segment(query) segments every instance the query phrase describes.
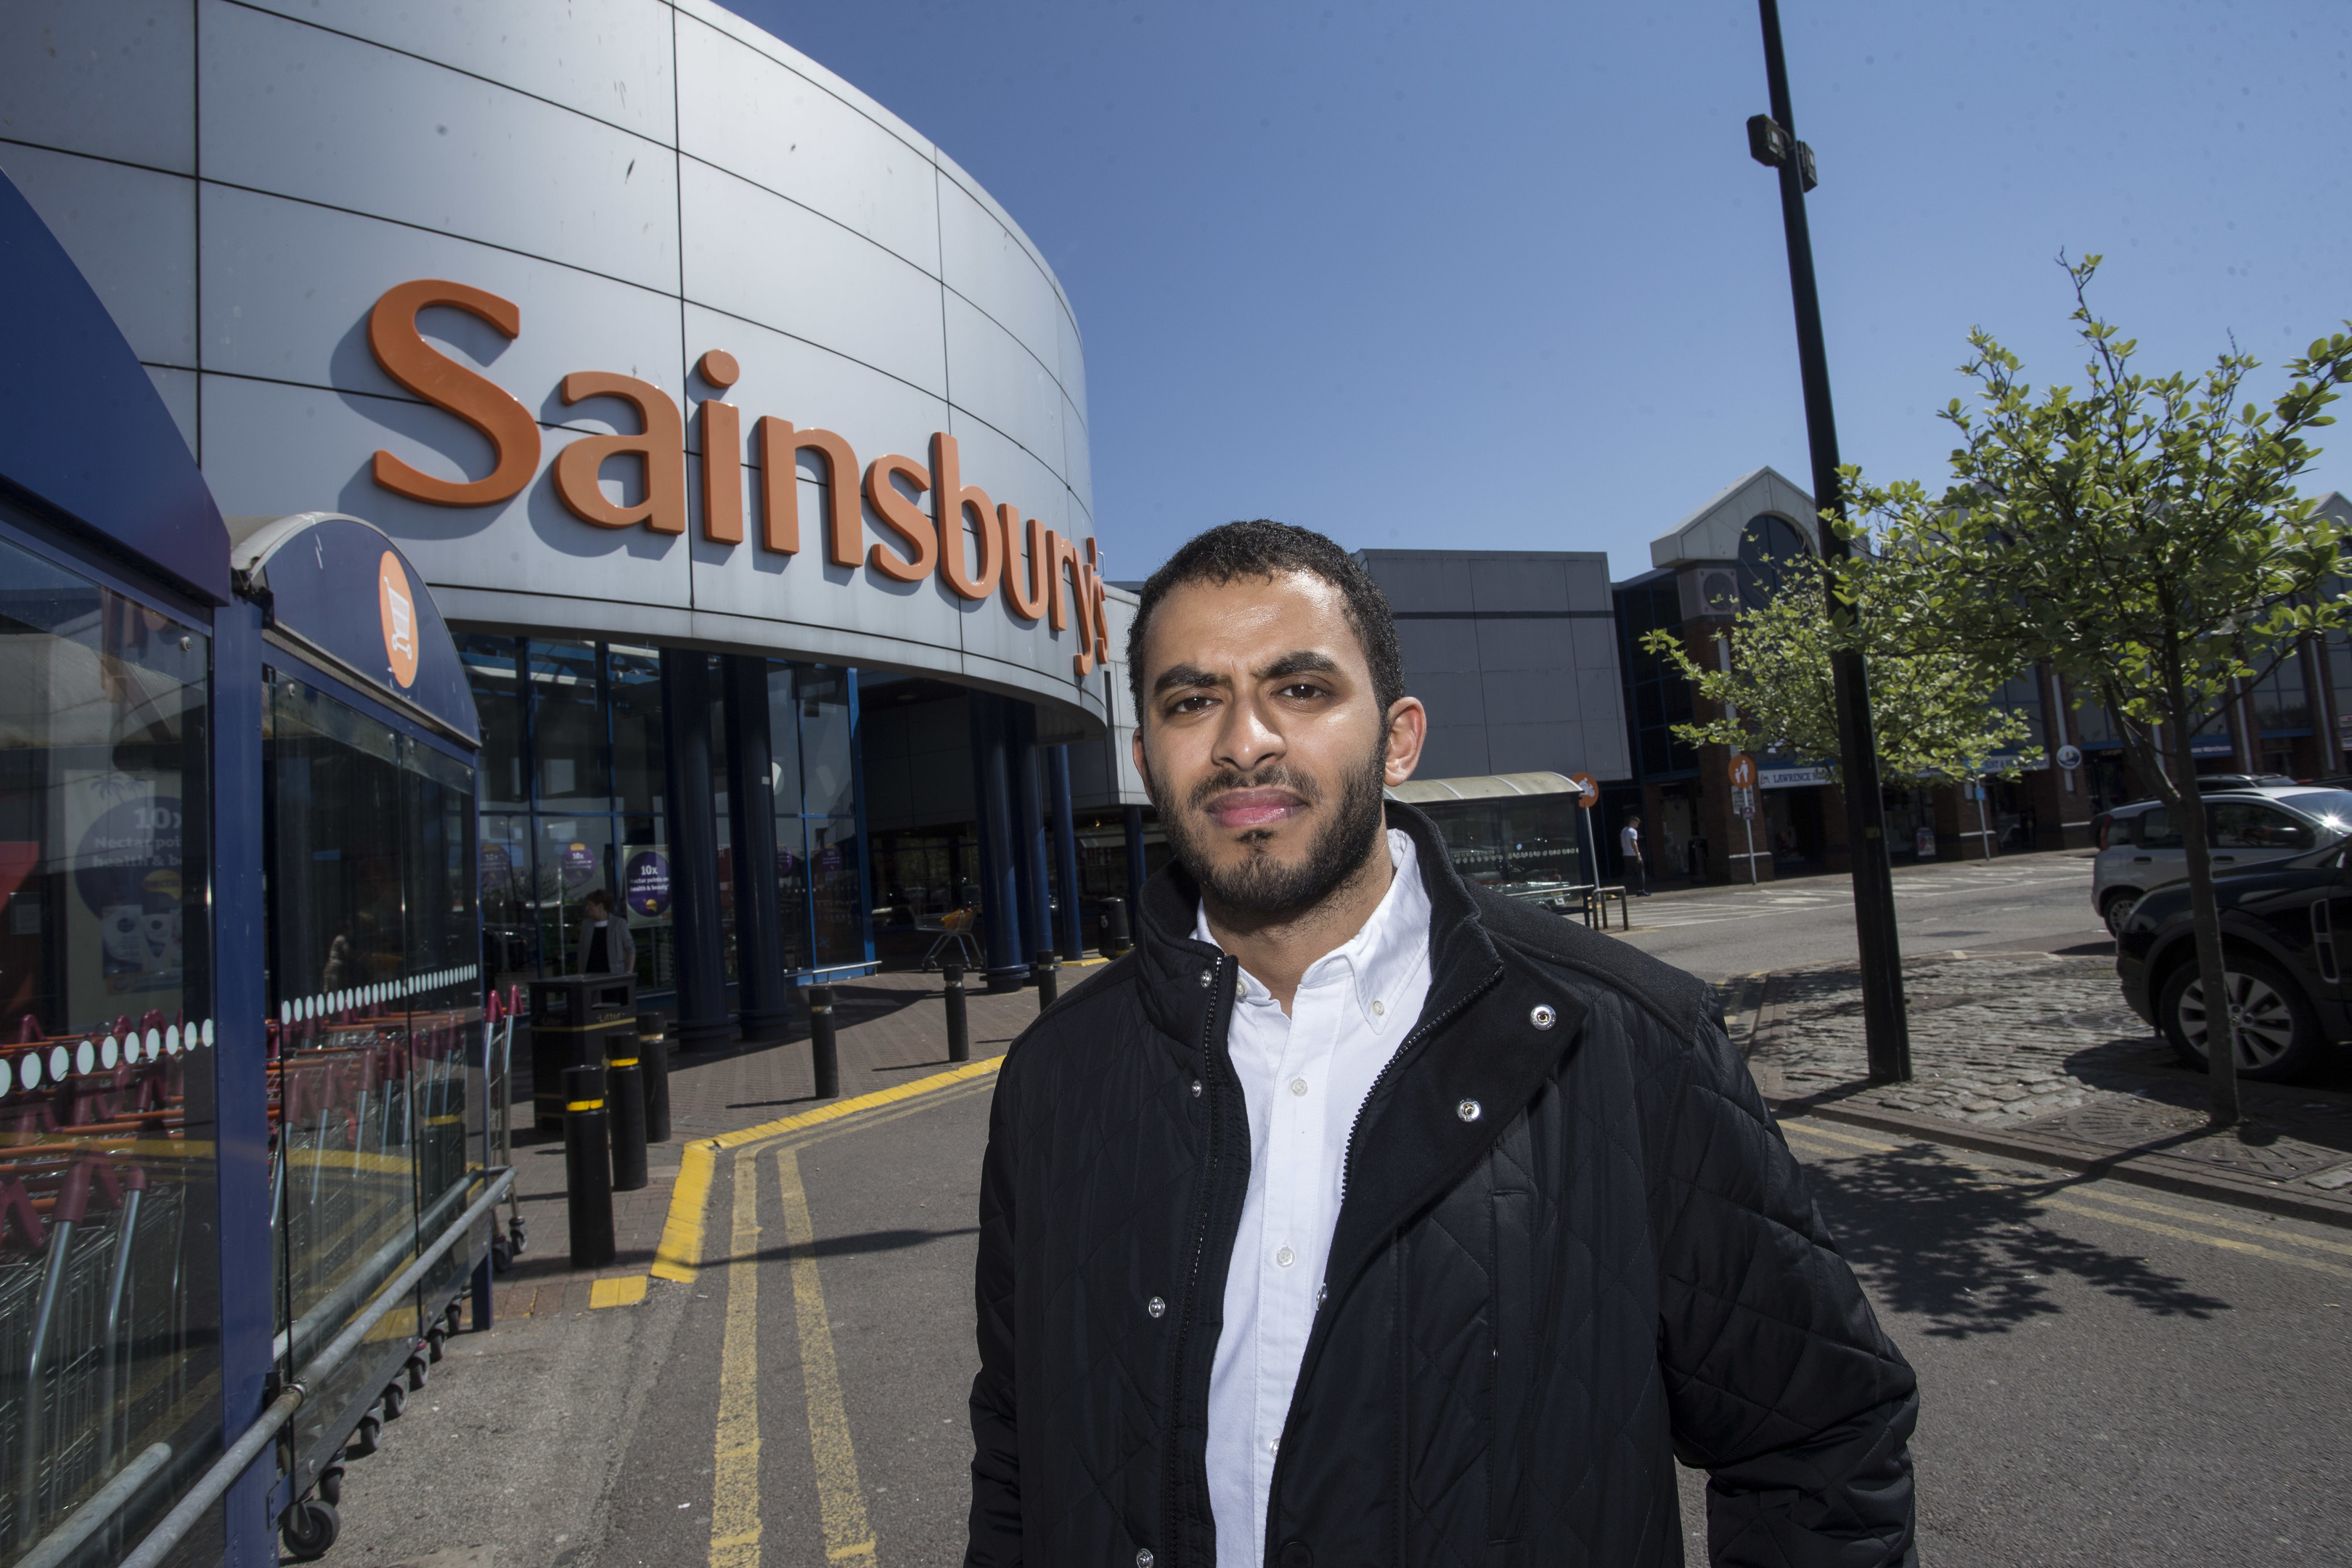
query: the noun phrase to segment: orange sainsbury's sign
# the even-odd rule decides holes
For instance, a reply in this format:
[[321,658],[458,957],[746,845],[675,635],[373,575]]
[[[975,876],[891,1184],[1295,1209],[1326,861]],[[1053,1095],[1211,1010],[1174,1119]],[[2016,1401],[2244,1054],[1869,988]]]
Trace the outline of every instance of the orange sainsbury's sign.
[[[954,595],[976,603],[999,593],[1015,618],[1064,631],[1076,620],[1080,639],[1074,669],[1082,678],[1108,657],[1101,562],[1093,540],[1070,540],[961,479],[957,437],[941,431],[930,436],[928,464],[898,453],[877,457],[863,468],[848,442],[837,433],[762,415],[751,426],[761,469],[755,549],[790,555],[803,549],[798,483],[799,455],[813,452],[825,469],[826,514],[818,527],[827,562],[909,584],[935,574]],[[749,530],[741,409],[717,397],[698,402],[702,452],[688,458],[682,412],[667,392],[635,376],[578,371],[563,377],[559,391],[566,405],[601,395],[618,398],[635,412],[638,432],[576,437],[558,453],[551,474],[557,496],[575,518],[598,528],[683,535],[688,527],[688,484],[698,483],[704,539],[721,545],[743,545]],[[366,337],[384,374],[415,395],[466,422],[490,442],[496,462],[480,479],[452,481],[425,474],[386,450],[373,453],[373,478],[377,486],[409,499],[454,508],[498,504],[523,491],[539,470],[542,433],[528,408],[505,389],[426,342],[416,324],[419,311],[436,305],[466,310],[511,340],[520,334],[520,309],[510,301],[460,282],[419,279],[387,289],[370,312]],[[615,457],[641,464],[644,499],[626,507],[610,500],[598,483],[603,465]],[[723,393],[740,377],[734,356],[714,348],[696,366],[703,383]],[[866,544],[861,495],[896,542]],[[932,497],[928,514],[916,498]]]

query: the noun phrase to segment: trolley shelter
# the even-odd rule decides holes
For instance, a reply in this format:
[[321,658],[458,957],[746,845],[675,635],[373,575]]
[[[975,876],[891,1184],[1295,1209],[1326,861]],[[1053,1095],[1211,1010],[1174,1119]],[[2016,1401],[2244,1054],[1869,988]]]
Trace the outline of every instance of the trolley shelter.
[[424,583],[395,545],[363,521],[331,513],[230,522],[220,516],[168,407],[79,272],[10,182],[0,184],[0,1556],[35,1568],[275,1560],[279,1521],[312,1518],[346,1447],[471,1279],[487,1288],[486,1213],[505,1178],[489,1168],[475,834],[476,715],[455,647]]

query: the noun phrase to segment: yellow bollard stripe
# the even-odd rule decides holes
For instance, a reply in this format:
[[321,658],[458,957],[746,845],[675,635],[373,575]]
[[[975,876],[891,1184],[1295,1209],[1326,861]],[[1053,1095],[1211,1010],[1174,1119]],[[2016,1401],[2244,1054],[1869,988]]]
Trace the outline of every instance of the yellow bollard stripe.
[[566,1111],[588,1111],[603,1110],[604,1103],[602,1099],[569,1101],[566,1106]]
[[611,1068],[631,1068],[639,1066],[639,1058],[611,1058],[606,1065]]

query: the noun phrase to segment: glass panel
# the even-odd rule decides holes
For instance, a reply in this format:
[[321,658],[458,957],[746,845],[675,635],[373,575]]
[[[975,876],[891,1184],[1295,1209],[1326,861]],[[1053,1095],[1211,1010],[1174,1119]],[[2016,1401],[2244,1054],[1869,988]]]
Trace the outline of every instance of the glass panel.
[[589,811],[610,810],[609,747],[604,711],[599,700],[598,655],[592,644],[531,641],[527,645],[533,700],[531,733],[537,802],[545,809]]
[[130,1547],[202,1467],[219,1428],[215,1219],[205,766],[209,643],[204,636],[28,552],[0,542],[0,1542],[18,1558],[94,1490],[131,1465],[164,1475],[102,1531],[108,1559]]
[[736,939],[733,852],[731,843],[731,803],[728,782],[732,776],[725,716],[723,668],[718,656],[709,656],[706,680],[710,696],[708,719],[717,851],[718,893],[723,974],[730,984],[739,978],[740,967]]
[[815,962],[819,967],[866,962],[865,904],[853,817],[839,816],[826,819],[809,818],[809,872],[814,915]]
[[776,869],[783,968],[789,973],[810,968],[813,947],[810,900],[810,860],[804,822],[800,816],[778,811],[774,822],[777,847]]
[[535,911],[542,974],[567,974],[579,973],[579,929],[583,917],[582,900],[592,888],[612,889],[619,869],[613,865],[612,818],[604,816],[558,816],[545,815],[537,818]]
[[526,770],[526,728],[520,674],[520,644],[515,638],[469,635],[459,641],[459,653],[467,669],[481,727],[483,746],[478,768],[484,806],[521,805],[528,802]]
[[2300,654],[2290,654],[2252,689],[2252,702],[2257,733],[2308,729],[2312,721]]
[[661,708],[659,652],[653,648],[614,646],[607,648],[606,662],[614,766],[614,789],[620,811],[659,816],[664,811],[666,797],[666,758]]
[[775,805],[778,812],[796,814],[811,808],[803,803],[799,716],[794,668],[784,664],[771,664],[768,674],[771,744],[772,752]]
[[676,870],[666,840],[667,819],[663,816],[634,816],[624,819],[619,893],[635,946],[640,992],[672,987],[676,982],[676,958],[673,880]]
[[849,671],[814,665],[798,670],[800,731],[805,811],[811,816],[845,816],[854,815],[852,755],[853,741],[849,708]]
[[494,989],[501,990],[538,976],[540,970],[539,931],[532,889],[536,887],[530,818],[521,813],[483,813],[480,821],[479,865],[485,958]]
[[[287,1369],[303,1368],[461,1208],[480,1151],[469,1142],[469,1108],[482,1105],[478,868],[472,769],[387,728],[378,719],[294,678],[279,675],[267,710],[264,810],[270,901],[268,929],[273,1211],[279,1291],[278,1354]],[[361,1352],[312,1389],[295,1422],[298,1482],[305,1486],[347,1433],[351,1404],[381,1385],[423,1326],[420,1310],[469,1265],[462,1249],[373,1331]]]

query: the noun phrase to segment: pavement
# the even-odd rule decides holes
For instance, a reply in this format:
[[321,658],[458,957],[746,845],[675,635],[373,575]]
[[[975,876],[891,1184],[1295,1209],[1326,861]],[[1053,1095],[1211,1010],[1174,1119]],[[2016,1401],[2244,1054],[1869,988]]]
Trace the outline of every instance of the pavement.
[[[1787,954],[1769,973],[1720,973],[1732,1026],[1884,1324],[1921,1374],[1920,1540],[1927,1561],[2005,1565],[2342,1562],[2352,1504],[2335,1474],[2352,1431],[2352,1236],[2294,1204],[2340,1202],[2300,1174],[2250,1173],[2183,1140],[2142,1152],[2128,1117],[2164,1117],[2201,1103],[2201,1080],[2169,1065],[2085,952],[2086,870],[2051,856],[1968,876],[1910,872],[1926,930],[1969,931],[1970,947],[1918,947],[1909,975],[1917,1079],[1895,1093],[1862,1089],[1843,887],[1805,887],[1811,904],[1642,929],[1636,944],[1742,932],[1732,952]],[[974,1210],[995,1057],[1037,1011],[1034,994],[971,997],[974,1062],[945,1062],[937,977],[893,973],[842,988],[842,1099],[815,1101],[805,1039],[682,1061],[671,1079],[677,1138],[656,1150],[646,1193],[618,1199],[620,1259],[609,1270],[571,1271],[564,1258],[560,1145],[518,1145],[532,1248],[499,1286],[495,1326],[459,1336],[376,1456],[352,1464],[333,1562],[421,1568],[953,1562],[961,1553],[968,1480]],[[2248,1094],[2263,1159],[2351,1161],[2352,1084]],[[1685,1473],[1685,1527],[1703,1559],[1700,1477]],[[2169,1159],[2200,1181],[2156,1191],[2143,1167]],[[1705,907],[1721,889],[1645,903]]]

